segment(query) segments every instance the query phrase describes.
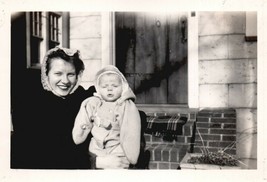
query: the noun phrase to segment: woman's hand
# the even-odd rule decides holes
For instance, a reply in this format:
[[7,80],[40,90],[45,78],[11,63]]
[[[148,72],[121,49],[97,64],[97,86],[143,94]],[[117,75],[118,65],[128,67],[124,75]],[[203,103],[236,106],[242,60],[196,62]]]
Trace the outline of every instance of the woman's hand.
[[127,169],[129,167],[129,163],[127,159],[125,158],[127,157],[120,157],[113,155],[106,155],[108,156],[96,157],[96,168],[109,169]]

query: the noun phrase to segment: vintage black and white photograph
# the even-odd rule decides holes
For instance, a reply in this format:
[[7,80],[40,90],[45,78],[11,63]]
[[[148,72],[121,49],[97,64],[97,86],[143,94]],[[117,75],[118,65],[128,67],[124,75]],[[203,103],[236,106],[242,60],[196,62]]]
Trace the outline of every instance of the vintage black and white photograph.
[[191,174],[201,171],[205,174],[224,174],[233,178],[228,181],[239,181],[236,174],[246,174],[248,179],[258,171],[257,180],[266,181],[264,148],[263,123],[261,116],[263,99],[263,77],[259,73],[263,74],[262,47],[263,27],[259,25],[264,17],[262,11],[245,9],[231,10],[205,10],[173,8],[169,10],[112,10],[71,10],[67,9],[57,10],[51,10],[10,10],[9,29],[9,94],[9,121],[5,121],[10,129],[5,132],[10,140],[7,149],[10,156],[6,161],[8,170],[14,176],[5,175],[4,181],[14,180],[16,174],[22,176],[25,172],[28,177],[24,178],[34,180],[31,175],[44,175],[52,173],[59,179],[59,175],[80,174],[87,177],[100,171],[104,174],[119,176],[118,171],[130,175],[134,181],[138,180],[138,174],[154,174],[165,172],[176,177],[185,173],[194,179]]

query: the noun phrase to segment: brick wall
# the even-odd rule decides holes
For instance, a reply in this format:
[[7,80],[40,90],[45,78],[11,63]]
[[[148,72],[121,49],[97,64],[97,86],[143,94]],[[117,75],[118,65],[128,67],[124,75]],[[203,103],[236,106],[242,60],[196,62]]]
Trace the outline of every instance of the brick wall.
[[[193,132],[193,125],[196,120],[196,112],[191,113],[189,110],[187,114],[179,114],[182,116],[187,118],[189,120],[183,125],[182,130],[182,134],[175,137],[172,141],[168,141],[164,140],[162,136],[156,136],[152,134],[145,134],[146,144],[147,144],[147,148],[150,152],[151,156],[149,164],[149,169],[176,169],[179,167],[179,163],[187,152],[190,150],[191,144],[191,140]],[[149,117],[153,116],[154,117],[165,115],[172,115],[172,113],[147,113],[148,118]]]
[[198,131],[196,131],[195,143],[194,152],[197,153],[201,153],[204,148],[208,149],[211,153],[222,149],[230,148],[224,151],[229,154],[236,154],[236,112],[234,109],[204,109],[199,112],[197,118],[196,127]]
[[[189,118],[185,125],[183,125],[181,135],[179,135],[171,141],[165,141],[161,135],[157,136],[150,134],[145,134],[145,138],[147,143],[147,148],[150,152],[151,156],[150,157],[149,169],[177,169],[181,160],[182,160],[186,153],[187,152],[201,153],[204,147],[205,146],[208,150],[212,152],[229,147],[225,152],[229,154],[236,155],[236,113],[235,109],[228,108],[224,108],[220,109],[204,109],[198,112],[183,114],[183,116]],[[153,116],[154,117],[165,115],[173,115],[169,113],[147,113],[148,118]],[[194,123],[197,129],[193,137],[194,129]],[[201,136],[204,142],[204,146],[201,139]],[[200,138],[199,132],[201,134]]]

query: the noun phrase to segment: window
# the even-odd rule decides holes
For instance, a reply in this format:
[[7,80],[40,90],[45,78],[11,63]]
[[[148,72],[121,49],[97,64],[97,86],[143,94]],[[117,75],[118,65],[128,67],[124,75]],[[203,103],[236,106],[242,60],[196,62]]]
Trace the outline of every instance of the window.
[[42,13],[40,12],[31,12],[30,15],[30,35],[31,55],[31,66],[35,66],[40,62],[39,58],[40,52],[40,46],[43,39],[42,34],[43,36],[42,29]]
[[49,49],[55,47],[60,44],[59,39],[59,19],[61,16],[60,14],[51,12],[49,14]]
[[[45,54],[47,50],[62,44],[63,40],[62,36],[64,22],[68,21],[68,16],[63,15],[68,13],[56,12],[27,12],[26,15],[26,31],[27,37],[26,35],[27,47],[27,68],[40,68],[41,61]],[[67,36],[63,37],[68,40]]]
[[115,12],[115,24],[116,32],[115,36],[116,48],[116,65],[123,73],[137,96],[136,104],[153,104],[184,105],[188,105],[188,70],[187,51],[188,47],[187,40],[187,29],[188,21],[186,12],[168,13],[156,14],[158,13],[138,12]]
[[[188,12],[188,28],[186,33],[188,34],[187,38],[188,48],[188,68],[187,72],[188,76],[188,88],[187,86],[188,91],[188,95],[187,100],[189,108],[199,108],[199,85],[198,81],[199,77],[198,72],[198,12]],[[104,13],[104,16],[102,16],[102,27],[106,27],[102,29],[103,40],[102,45],[102,51],[102,57],[109,61],[103,63],[105,64],[113,64],[118,66],[118,61],[120,61],[115,58],[119,55],[115,55],[116,39],[117,39],[116,34],[116,27],[115,14],[117,14],[113,12],[111,13]],[[175,112],[186,107],[186,105],[172,104],[173,105],[165,104],[160,105],[156,104],[138,104],[138,108],[145,111],[150,112],[160,111],[164,112],[168,111],[169,112]],[[106,50],[108,46],[110,48],[110,52]]]

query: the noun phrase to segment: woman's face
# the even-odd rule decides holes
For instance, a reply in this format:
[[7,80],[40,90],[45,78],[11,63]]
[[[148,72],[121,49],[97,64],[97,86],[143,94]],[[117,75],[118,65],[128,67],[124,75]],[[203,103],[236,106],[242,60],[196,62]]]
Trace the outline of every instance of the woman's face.
[[67,96],[71,91],[73,89],[77,82],[77,76],[75,70],[76,72],[74,65],[60,58],[54,58],[51,60],[50,67],[48,73],[48,81],[50,85],[55,92],[61,96]]
[[109,102],[113,102],[117,100],[121,95],[122,91],[122,82],[119,76],[115,74],[103,74],[99,79],[99,90],[100,94],[105,101]]

